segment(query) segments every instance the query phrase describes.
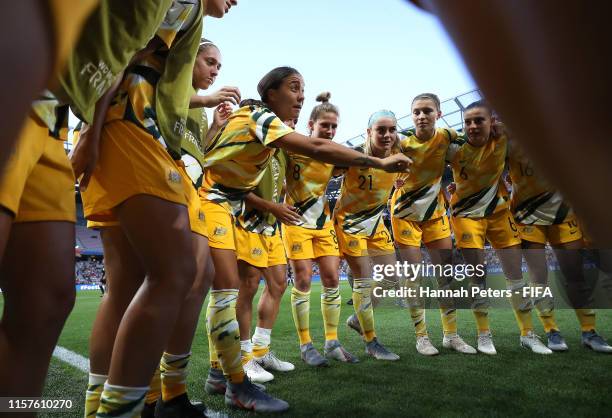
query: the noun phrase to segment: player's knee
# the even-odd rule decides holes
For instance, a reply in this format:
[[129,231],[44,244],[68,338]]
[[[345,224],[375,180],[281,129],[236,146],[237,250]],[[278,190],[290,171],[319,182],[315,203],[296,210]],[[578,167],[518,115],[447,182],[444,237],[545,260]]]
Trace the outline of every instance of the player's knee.
[[49,324],[63,323],[74,307],[76,296],[76,292],[74,282],[67,280],[62,283],[57,284],[53,286],[46,287],[38,299],[37,308],[42,314],[40,318]]
[[191,257],[183,257],[170,261],[157,263],[151,267],[150,274],[147,278],[150,284],[161,286],[168,291],[172,290],[180,294],[186,295],[192,287],[196,276],[196,266],[195,259]]

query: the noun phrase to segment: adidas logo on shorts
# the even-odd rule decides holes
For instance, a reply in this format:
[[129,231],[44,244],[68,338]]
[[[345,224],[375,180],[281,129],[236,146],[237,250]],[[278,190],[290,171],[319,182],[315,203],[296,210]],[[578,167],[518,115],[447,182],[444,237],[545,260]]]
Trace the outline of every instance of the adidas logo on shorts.
[[401,233],[402,236],[411,236],[411,230],[402,230]]
[[302,244],[300,243],[294,243],[291,248],[292,252],[300,252],[302,249]]
[[253,257],[261,257],[263,254],[263,250],[260,248],[254,248],[251,253]]
[[473,240],[472,239],[472,234],[470,233],[463,233],[461,239],[461,240],[465,242]]
[[348,245],[350,247],[348,248],[357,247],[359,245],[359,241],[355,240],[351,240]]

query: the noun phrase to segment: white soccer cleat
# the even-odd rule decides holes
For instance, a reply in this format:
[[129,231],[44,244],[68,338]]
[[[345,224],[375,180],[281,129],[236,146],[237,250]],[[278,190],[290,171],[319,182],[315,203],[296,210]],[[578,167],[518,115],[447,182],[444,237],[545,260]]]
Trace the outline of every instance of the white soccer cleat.
[[492,355],[496,355],[497,353],[493,341],[491,333],[487,332],[488,333],[482,333],[478,335],[477,346],[477,350],[483,354]]
[[520,345],[525,348],[529,348],[533,353],[548,355],[554,352],[543,344],[539,338],[533,331],[529,331],[529,333],[525,336],[520,336]]
[[250,359],[243,367],[245,372],[248,377],[252,382],[259,383],[265,383],[270,381],[274,379],[273,375],[267,371],[263,369],[261,365],[253,359]]
[[460,353],[465,354],[477,354],[477,350],[465,342],[457,333],[449,335],[445,335],[443,338],[443,347],[447,349],[452,349]]
[[261,366],[265,369],[274,371],[285,372],[292,371],[296,368],[292,363],[280,360],[273,351],[268,351],[265,355],[259,358],[255,357],[254,356],[254,360]]
[[433,356],[439,354],[439,352],[433,345],[430,340],[428,336],[421,336],[417,337],[416,344],[416,348],[419,353],[426,356]]

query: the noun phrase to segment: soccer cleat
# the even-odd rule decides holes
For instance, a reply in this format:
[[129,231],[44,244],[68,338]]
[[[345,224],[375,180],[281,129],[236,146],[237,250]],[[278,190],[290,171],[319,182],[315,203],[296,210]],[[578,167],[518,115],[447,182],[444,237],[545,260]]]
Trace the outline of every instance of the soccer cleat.
[[547,355],[553,353],[553,351],[544,345],[539,338],[533,331],[529,331],[526,336],[520,336],[520,345],[525,348],[529,348],[534,353]]
[[330,340],[325,342],[324,349],[324,354],[326,358],[330,358],[342,362],[354,364],[359,362],[359,359],[350,353],[342,347],[338,340]]
[[593,350],[593,351],[603,353],[612,353],[612,347],[605,341],[606,340],[594,331],[596,330],[592,330],[587,332],[582,332],[582,345]]
[[221,395],[225,394],[226,390],[226,379],[221,369],[210,368],[205,384],[205,390],[207,394],[214,395]]
[[547,333],[547,345],[549,349],[556,352],[560,352],[567,351],[568,347],[564,339],[561,334],[558,330],[552,330]]
[[252,358],[243,366],[244,370],[250,381],[257,383],[265,383],[270,381],[274,379],[274,376],[270,373],[262,368],[262,366]]
[[225,404],[231,407],[265,413],[284,412],[289,408],[289,404],[282,400],[275,398],[264,392],[251,382],[247,376],[244,381],[238,384],[228,382],[225,394]]
[[426,356],[433,356],[439,354],[439,352],[433,345],[430,340],[428,336],[421,336],[416,338],[416,348],[419,353]]
[[490,332],[480,333],[477,340],[477,350],[483,354],[492,355],[496,355],[497,353],[493,341],[492,336]]
[[155,416],[155,412],[157,403],[161,402],[161,397],[158,401],[150,403],[145,403],[144,407],[141,413],[141,418],[154,418]]
[[207,410],[204,404],[199,402],[197,403],[191,403],[186,393],[185,393],[165,402],[160,399],[157,403],[155,410],[155,418],[180,418],[184,417],[189,418],[207,417]]
[[355,331],[360,335],[364,335],[363,334],[357,315],[353,314],[347,318],[346,323],[347,326]]
[[371,342],[366,343],[365,352],[376,359],[379,360],[395,361],[401,359],[398,355],[388,350],[388,349],[378,342],[377,338],[374,338]]
[[465,354],[477,354],[477,350],[465,342],[457,333],[450,335],[444,335],[443,340],[443,347],[447,349],[452,349],[460,353]]
[[[221,369],[216,369],[210,368],[205,385],[205,391],[210,395],[224,395],[226,390],[226,379]],[[264,385],[256,383],[252,383],[256,386],[262,391],[266,391],[266,387]]]
[[302,360],[309,366],[320,367],[328,366],[329,364],[328,360],[324,357],[316,350],[311,342],[300,346],[301,356]]
[[259,358],[255,357],[255,360],[259,365],[265,369],[270,370],[282,372],[286,372],[291,371],[295,369],[295,367],[292,363],[280,360],[273,351],[268,351],[265,355]]

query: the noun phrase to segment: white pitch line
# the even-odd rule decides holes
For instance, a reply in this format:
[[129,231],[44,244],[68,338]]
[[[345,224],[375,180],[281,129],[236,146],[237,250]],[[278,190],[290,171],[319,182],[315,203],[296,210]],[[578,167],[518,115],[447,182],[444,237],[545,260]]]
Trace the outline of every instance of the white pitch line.
[[[53,356],[64,362],[69,364],[74,367],[86,373],[89,373],[89,359],[79,354],[60,346],[56,346],[53,353]],[[224,418],[229,417],[226,413],[215,411],[209,409],[207,412],[208,417],[220,418]]]
[[89,373],[89,359],[63,347],[57,345],[53,352],[53,356],[57,358],[86,373]]

